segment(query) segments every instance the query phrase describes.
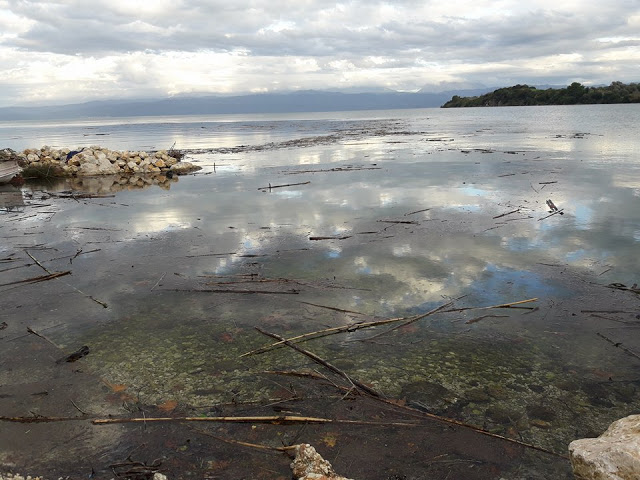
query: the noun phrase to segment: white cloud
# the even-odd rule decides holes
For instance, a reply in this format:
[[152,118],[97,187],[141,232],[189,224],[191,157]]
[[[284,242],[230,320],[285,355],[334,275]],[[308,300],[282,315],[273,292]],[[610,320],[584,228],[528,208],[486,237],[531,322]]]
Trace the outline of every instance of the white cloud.
[[569,83],[577,78],[588,83],[609,83],[614,80],[637,81],[639,72],[638,60],[640,5],[636,1],[616,0],[601,5],[586,0],[517,2],[513,0],[446,2],[403,0],[391,2],[355,0],[335,4],[316,0],[244,0],[240,1],[164,0],[149,2],[114,0],[61,0],[45,2],[32,0],[0,0],[0,106],[35,101],[80,101],[96,98],[165,95],[197,91],[227,93],[302,88],[386,87],[414,91],[423,85],[451,81],[501,86],[517,83]]

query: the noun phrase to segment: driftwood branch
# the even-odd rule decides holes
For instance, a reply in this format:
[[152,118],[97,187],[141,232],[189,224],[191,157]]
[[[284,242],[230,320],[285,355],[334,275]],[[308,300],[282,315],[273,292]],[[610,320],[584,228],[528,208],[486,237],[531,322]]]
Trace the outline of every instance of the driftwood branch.
[[[77,288],[65,282],[64,283],[78,293],[82,295],[100,305],[104,308],[108,308],[108,305],[106,303],[99,300],[90,295],[86,294]],[[25,253],[40,267],[46,272],[50,275],[55,274],[49,270],[38,261],[35,257],[25,250]]]
[[265,335],[276,339],[282,342],[286,345],[311,359],[315,362],[327,368],[333,372],[341,376],[358,388],[363,391],[374,397],[383,397],[380,393],[358,381],[352,378],[346,373],[328,362],[322,359],[315,354],[292,343],[278,335],[262,330],[258,327],[255,328],[260,332]]
[[638,359],[640,359],[640,355],[624,346],[623,346],[622,342],[615,342],[609,338],[597,331],[597,335],[602,338],[606,341],[614,346],[614,347],[619,348],[629,355],[634,357]]
[[[399,317],[366,322],[356,322],[337,327],[333,327],[300,335],[286,339],[286,341],[299,343],[313,339],[345,332],[352,332],[363,329],[405,321],[397,328],[404,326],[436,313],[443,313],[460,312],[468,310],[482,310],[504,308],[535,310],[538,307],[522,307],[521,304],[537,301],[537,298],[520,301],[483,307],[467,307],[443,310],[452,304],[452,302],[448,302],[426,313],[407,317]],[[285,343],[284,339],[282,340],[260,348],[244,353],[239,357],[244,357],[266,352],[272,349],[282,347]],[[299,302],[301,303],[346,313],[350,313],[364,315],[363,313],[305,302]],[[388,333],[390,330],[380,334]]]
[[262,187],[258,188],[258,190],[263,191],[271,190],[273,189],[287,187],[293,186],[306,185],[312,183],[309,181],[305,182],[279,185],[273,185],[273,187],[270,183],[268,187]]
[[46,275],[20,280],[2,284],[0,284],[0,287],[22,284],[28,284],[37,283],[50,280],[56,278],[67,275],[71,274],[71,271],[65,271],[63,272],[53,272]]
[[491,218],[496,219],[504,217],[514,213],[516,213],[520,211],[520,208],[517,209],[500,215],[498,215]]
[[151,423],[174,422],[193,422],[216,423],[252,423],[281,425],[302,424],[349,424],[358,425],[383,426],[424,427],[424,424],[403,422],[380,422],[353,420],[342,420],[317,417],[291,416],[249,416],[247,417],[153,417],[131,418],[119,418],[97,419],[91,420],[94,425],[122,424],[129,423]]

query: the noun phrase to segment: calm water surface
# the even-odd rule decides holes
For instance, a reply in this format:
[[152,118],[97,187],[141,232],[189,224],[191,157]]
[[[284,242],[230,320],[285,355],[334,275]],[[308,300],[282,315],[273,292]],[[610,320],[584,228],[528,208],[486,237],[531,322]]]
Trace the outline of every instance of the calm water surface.
[[[307,347],[390,397],[564,454],[570,440],[601,433],[611,421],[639,411],[639,361],[605,340],[604,336],[640,353],[638,293],[606,287],[613,282],[631,288],[640,272],[640,144],[636,134],[640,111],[637,105],[617,105],[322,113],[304,115],[179,117],[91,120],[63,124],[0,123],[0,146],[18,149],[47,145],[62,147],[100,145],[115,149],[183,148],[202,171],[156,186],[151,180],[100,178],[2,188],[0,257],[14,259],[0,265],[0,284],[41,274],[24,252],[28,251],[53,271],[72,270],[72,276],[31,286],[4,286],[0,321],[29,320],[69,352],[84,344],[92,346],[86,364],[113,384],[125,385],[149,404],[175,400],[196,407],[228,401],[269,398],[275,385],[257,374],[264,370],[310,368],[306,360],[282,349],[258,356],[239,358],[242,353],[269,342],[252,328],[256,326],[287,336],[358,321],[422,313],[453,300],[456,308],[488,306],[537,298],[519,308],[444,312],[371,340],[381,329],[359,331],[306,343]],[[113,196],[72,200],[48,195],[68,189]],[[551,200],[563,213],[550,216],[546,200]],[[565,465],[557,478],[570,478]],[[104,309],[89,296],[109,305]]]

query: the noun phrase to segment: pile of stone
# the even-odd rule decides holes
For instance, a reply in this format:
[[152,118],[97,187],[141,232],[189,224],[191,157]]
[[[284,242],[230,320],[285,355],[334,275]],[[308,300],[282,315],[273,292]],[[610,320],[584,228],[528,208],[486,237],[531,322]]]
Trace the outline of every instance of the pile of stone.
[[51,176],[90,176],[123,174],[127,175],[136,174],[153,174],[170,172],[179,175],[199,170],[201,168],[188,162],[181,162],[182,155],[178,152],[163,150],[153,152],[139,151],[116,151],[98,146],[94,146],[73,150],[67,148],[59,149],[44,146],[39,149],[28,149],[16,155],[27,176],[31,172],[37,172]]

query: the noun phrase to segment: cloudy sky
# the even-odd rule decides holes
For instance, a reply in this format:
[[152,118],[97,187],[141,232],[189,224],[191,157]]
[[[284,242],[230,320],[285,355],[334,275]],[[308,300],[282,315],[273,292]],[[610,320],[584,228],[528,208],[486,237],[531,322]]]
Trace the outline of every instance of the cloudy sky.
[[93,99],[155,97],[205,92],[227,94],[305,89],[337,89],[370,90],[382,88],[413,92],[427,85],[434,92],[448,86],[506,86],[518,83],[565,85],[573,81],[591,84],[640,81],[640,0],[496,0],[424,1],[412,0],[347,0],[340,2],[317,0],[0,0],[0,106],[36,104],[76,103]]

